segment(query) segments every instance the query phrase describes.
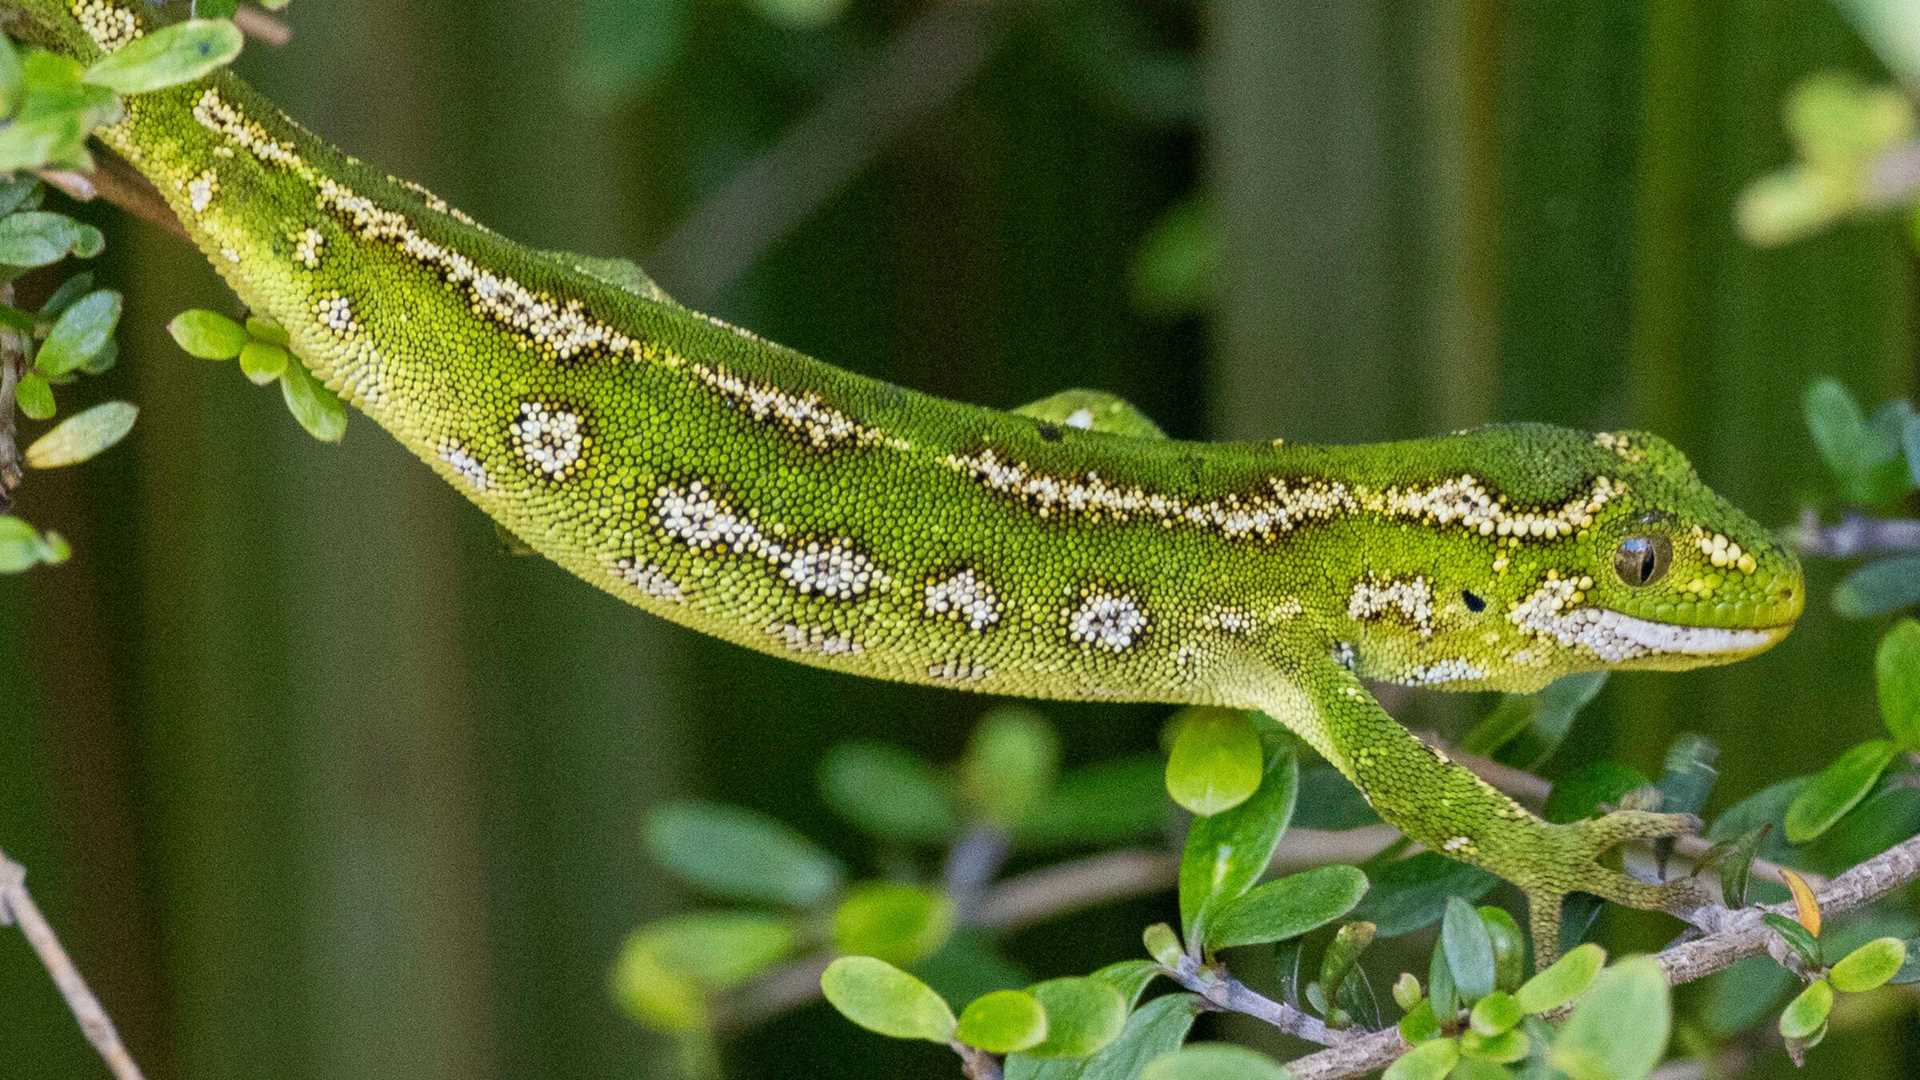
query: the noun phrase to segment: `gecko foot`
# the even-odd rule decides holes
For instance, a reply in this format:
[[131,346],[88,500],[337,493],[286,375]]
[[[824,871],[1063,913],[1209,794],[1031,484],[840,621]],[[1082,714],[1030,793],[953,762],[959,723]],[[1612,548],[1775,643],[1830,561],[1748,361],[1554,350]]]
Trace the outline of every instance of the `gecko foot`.
[[1543,827],[1539,847],[1519,884],[1528,897],[1537,966],[1545,967],[1559,954],[1561,903],[1569,892],[1584,892],[1628,907],[1682,913],[1711,900],[1704,886],[1692,878],[1661,882],[1644,882],[1602,861],[1609,851],[1629,840],[1667,838],[1697,831],[1701,821],[1692,815],[1619,810],[1594,819]]

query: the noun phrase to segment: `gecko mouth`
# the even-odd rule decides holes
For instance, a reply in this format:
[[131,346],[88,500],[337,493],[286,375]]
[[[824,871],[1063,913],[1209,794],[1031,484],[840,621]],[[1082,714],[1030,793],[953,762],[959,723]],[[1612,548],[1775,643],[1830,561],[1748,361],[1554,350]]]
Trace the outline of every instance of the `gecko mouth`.
[[1684,656],[1705,659],[1731,659],[1760,652],[1781,640],[1791,630],[1791,624],[1752,628],[1709,627],[1651,621],[1608,609],[1581,607],[1556,618],[1550,632],[1565,644],[1581,647],[1607,663],[1665,656]]

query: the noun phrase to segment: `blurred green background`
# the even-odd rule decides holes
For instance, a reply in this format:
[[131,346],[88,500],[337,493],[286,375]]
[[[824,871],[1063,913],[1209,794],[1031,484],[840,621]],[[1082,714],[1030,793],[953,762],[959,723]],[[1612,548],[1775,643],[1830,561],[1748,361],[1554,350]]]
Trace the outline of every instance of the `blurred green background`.
[[[288,48],[251,47],[240,68],[320,133],[536,246],[638,257],[676,297],[836,363],[949,396],[1009,407],[1071,385],[1127,395],[1176,435],[1369,441],[1510,418],[1657,429],[1689,452],[1705,477],[1764,520],[1787,522],[1820,478],[1798,414],[1803,384],[1830,372],[1870,403],[1915,386],[1915,263],[1898,221],[1854,224],[1784,250],[1755,252],[1732,234],[1731,206],[1742,185],[1787,159],[1778,105],[1797,78],[1828,67],[1884,74],[1825,0],[1294,2],[756,0],[300,1]],[[337,451],[305,438],[275,400],[175,349],[161,328],[182,307],[234,308],[210,270],[176,240],[91,210],[110,236],[105,279],[129,293],[120,366],[98,396],[130,396],[145,409],[132,441],[84,470],[32,476],[19,511],[75,541],[71,564],[0,581],[0,833],[152,1077],[651,1077],[667,1070],[671,1049],[623,1018],[604,988],[620,940],[638,921],[688,902],[641,854],[642,813],[664,797],[700,793],[768,810],[872,869],[865,847],[821,809],[809,777],[828,745],[872,735],[952,758],[983,701],[793,668],[652,621],[540,561],[504,556],[487,521],[362,419]],[[1875,727],[1868,670],[1873,630],[1815,612],[1784,648],[1729,671],[1616,678],[1567,753],[1621,757],[1653,773],[1673,732],[1701,730],[1724,745],[1719,804],[1820,763]],[[869,1038],[817,1005],[727,1046],[732,1076],[957,1075],[949,1055]],[[0,933],[0,1076],[98,1076],[101,1070],[18,937]],[[1024,932],[1011,950],[1037,976],[1077,972],[1136,951],[1138,926],[1171,912],[1171,896]],[[1073,762],[1152,747],[1164,709],[1055,706]],[[1920,1070],[1912,1031],[1849,1036],[1802,1075],[1892,1076]],[[1460,703],[1421,695],[1398,707],[1413,724],[1455,725]],[[1658,945],[1651,924],[1622,922],[1615,940]]]

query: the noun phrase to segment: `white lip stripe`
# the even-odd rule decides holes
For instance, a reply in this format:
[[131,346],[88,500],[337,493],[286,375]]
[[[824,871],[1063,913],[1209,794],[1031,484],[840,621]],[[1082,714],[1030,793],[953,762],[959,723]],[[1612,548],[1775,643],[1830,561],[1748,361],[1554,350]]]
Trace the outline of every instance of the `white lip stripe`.
[[1595,612],[1594,622],[1606,631],[1658,653],[1697,655],[1714,655],[1746,651],[1766,645],[1776,636],[1777,631],[1707,627],[1694,627],[1643,620],[1609,610],[1585,609]]

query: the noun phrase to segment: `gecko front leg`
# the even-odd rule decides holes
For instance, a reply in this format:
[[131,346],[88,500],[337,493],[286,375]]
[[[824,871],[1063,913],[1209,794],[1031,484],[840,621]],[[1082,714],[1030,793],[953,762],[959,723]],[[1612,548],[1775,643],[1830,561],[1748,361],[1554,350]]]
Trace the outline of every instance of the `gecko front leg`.
[[1437,749],[1428,746],[1386,713],[1358,678],[1318,649],[1307,654],[1326,658],[1289,672],[1289,689],[1266,708],[1305,739],[1352,781],[1383,819],[1423,846],[1486,870],[1516,885],[1527,897],[1537,963],[1544,966],[1558,955],[1562,901],[1569,892],[1584,892],[1630,907],[1678,912],[1702,903],[1704,895],[1692,880],[1646,883],[1604,863],[1601,858],[1624,841],[1674,836],[1695,830],[1700,822],[1690,815],[1618,810],[1598,818],[1563,824],[1546,822]]

